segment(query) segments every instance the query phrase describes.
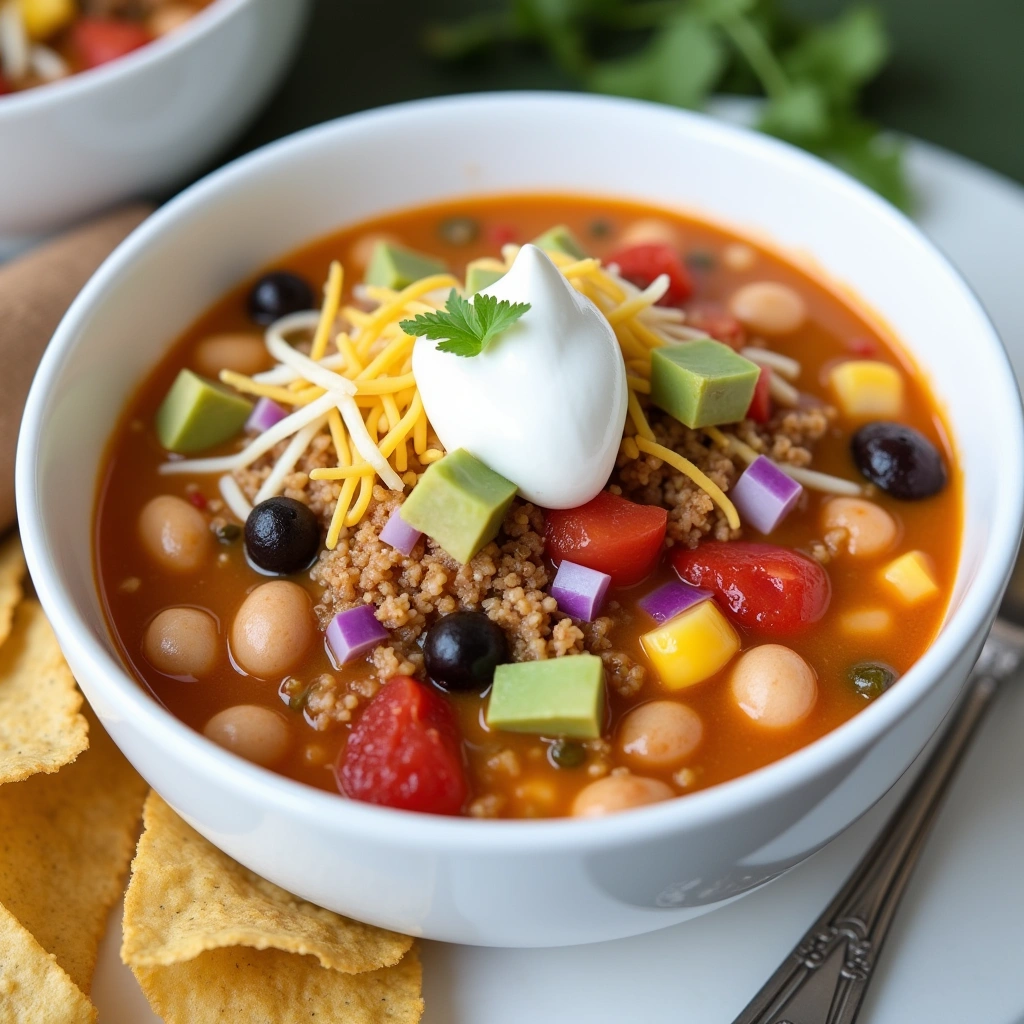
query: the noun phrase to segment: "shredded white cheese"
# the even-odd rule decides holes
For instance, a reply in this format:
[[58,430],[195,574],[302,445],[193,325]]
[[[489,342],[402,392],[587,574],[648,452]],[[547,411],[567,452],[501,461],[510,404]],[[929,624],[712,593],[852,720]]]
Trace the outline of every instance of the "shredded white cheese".
[[218,486],[222,497],[231,512],[242,522],[246,520],[252,508],[237,482],[229,473],[220,478]]
[[[276,386],[288,385],[296,380],[304,379],[301,373],[289,366],[281,364],[276,366],[269,370],[253,374],[252,380],[258,383]],[[346,365],[345,357],[340,353],[331,353],[318,362],[320,366],[330,370],[342,370]]]
[[203,473],[218,473],[229,472],[246,467],[271,450],[274,446],[314,420],[324,415],[335,406],[336,396],[329,392],[301,407],[257,437],[241,452],[230,456],[171,461],[159,465],[160,474]]
[[781,470],[796,481],[809,489],[832,494],[847,496],[862,496],[867,492],[867,488],[848,480],[805,468],[792,466],[787,464],[775,463]]
[[30,44],[18,0],[8,0],[0,3],[0,63],[6,76],[15,81],[22,79],[27,75],[30,67]]
[[270,473],[255,496],[255,503],[257,504],[280,493],[286,476],[291,472],[314,438],[327,423],[327,416],[324,414],[295,433],[291,441],[273,467]]
[[740,354],[759,365],[768,367],[784,378],[791,381],[799,378],[802,371],[801,364],[796,360],[782,354],[766,349],[751,347],[746,347],[741,350]]
[[267,330],[266,343],[268,351],[281,363],[297,371],[301,377],[331,393],[342,396],[350,396],[356,393],[357,387],[353,382],[323,366],[297,350],[274,331],[272,326]]
[[784,380],[772,369],[769,375],[769,392],[773,400],[785,407],[794,408],[798,406],[800,401],[799,391],[791,384]]
[[399,475],[390,465],[370,436],[356,403],[350,396],[331,396],[337,398],[336,404],[355,447],[364,460],[374,468],[383,481],[390,489],[402,492],[406,487]]
[[55,81],[70,75],[70,68],[60,55],[49,47],[38,44],[31,48],[30,55],[30,61],[32,69],[40,78],[47,82]]

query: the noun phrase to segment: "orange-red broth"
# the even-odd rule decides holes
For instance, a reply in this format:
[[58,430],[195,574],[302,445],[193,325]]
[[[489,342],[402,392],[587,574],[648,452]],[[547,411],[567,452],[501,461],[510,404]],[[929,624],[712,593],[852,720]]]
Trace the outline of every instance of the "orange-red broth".
[[[567,223],[596,257],[612,252],[624,230],[639,219],[654,217],[676,225],[686,253],[710,255],[714,269],[696,272],[696,298],[725,301],[740,284],[769,278],[797,289],[809,306],[808,322],[796,333],[772,341],[772,348],[802,362],[801,389],[831,402],[826,373],[834,360],[851,357],[867,339],[879,358],[900,367],[906,381],[904,420],[941,448],[950,470],[950,481],[940,494],[920,502],[898,501],[880,493],[875,499],[896,519],[901,533],[894,550],[876,559],[839,557],[828,565],[833,597],[825,619],[804,635],[784,640],[812,665],[818,677],[819,696],[811,714],[795,727],[773,731],[758,726],[736,707],[728,692],[728,669],[699,685],[674,694],[664,692],[653,670],[639,695],[626,701],[610,691],[605,736],[613,739],[621,716],[640,703],[665,696],[687,702],[703,719],[704,736],[682,787],[670,772],[642,772],[662,778],[681,794],[734,778],[801,748],[855,715],[867,702],[849,683],[848,668],[859,661],[881,661],[902,674],[923,654],[939,628],[953,583],[961,536],[961,483],[940,411],[910,361],[842,295],[762,245],[692,218],[624,202],[558,196],[474,199],[394,214],[326,236],[275,264],[303,275],[318,288],[333,258],[345,263],[350,284],[366,255],[368,235],[386,234],[413,248],[442,256],[458,275],[470,259],[496,254],[503,242],[528,240],[555,223]],[[216,479],[157,475],[164,454],[153,432],[153,414],[177,372],[188,365],[197,342],[213,333],[254,330],[245,313],[246,287],[239,287],[204,315],[170,350],[132,398],[111,441],[99,492],[96,516],[96,570],[111,629],[136,678],[172,713],[200,732],[214,713],[239,703],[260,704],[285,714],[292,733],[291,753],[277,770],[297,780],[337,792],[333,766],[351,726],[317,733],[279,697],[277,683],[259,682],[235,672],[226,654],[214,676],[202,683],[173,681],[150,667],[141,654],[145,627],[158,610],[175,605],[200,606],[215,615],[223,638],[246,593],[265,580],[246,564],[241,543],[219,546],[215,562],[198,575],[174,576],[152,566],[137,539],[138,510],[157,493],[185,494],[190,482],[208,497],[216,497]],[[483,722],[485,697],[449,696],[459,715],[470,772],[471,798],[494,792],[504,796],[503,817],[566,815],[576,793],[592,779],[585,768],[557,768],[548,759],[548,743],[526,735],[490,734]],[[881,579],[879,569],[894,554],[914,548],[929,554],[942,592],[935,599],[908,610]],[[653,580],[614,596],[629,613],[612,634],[613,645],[648,665],[638,639],[651,622],[632,602],[674,573],[664,565]],[[823,535],[818,521],[824,495],[808,491],[806,500],[771,537],[772,542],[805,550]],[[853,424],[840,420],[816,449],[813,468],[858,480],[848,448]],[[880,636],[851,637],[839,625],[845,611],[880,606],[892,611],[892,630]],[[465,245],[448,245],[438,233],[439,223],[454,215],[474,217],[482,227],[477,239]],[[499,746],[517,752],[522,773],[510,779],[485,764]],[[294,674],[305,681],[333,668],[319,643]],[[747,245],[757,257],[747,269],[732,269],[723,255],[735,244]],[[368,674],[369,667],[360,661],[342,672]],[[744,648],[772,639],[743,635]],[[299,576],[316,600],[318,586]]]

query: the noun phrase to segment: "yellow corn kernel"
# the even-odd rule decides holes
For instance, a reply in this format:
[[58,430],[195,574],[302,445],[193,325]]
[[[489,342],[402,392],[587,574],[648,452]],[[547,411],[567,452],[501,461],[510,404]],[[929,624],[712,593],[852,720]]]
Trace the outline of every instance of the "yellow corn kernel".
[[932,597],[939,592],[939,587],[935,579],[929,557],[921,551],[913,550],[897,558],[883,569],[883,577],[908,604],[916,604]]
[[74,0],[17,0],[26,31],[32,40],[37,41],[45,40],[70,23],[76,15],[76,5]]
[[641,637],[642,646],[658,673],[664,687],[671,690],[681,689],[702,682],[722,669],[739,650],[740,642],[735,630],[712,600],[705,600]]
[[889,631],[893,623],[892,614],[884,607],[858,609],[843,614],[840,619],[840,624],[843,631],[850,635],[878,635]]
[[852,417],[877,417],[898,415],[903,405],[904,385],[903,377],[898,369],[889,364],[873,360],[849,360],[839,364],[831,371],[831,383],[843,412]]

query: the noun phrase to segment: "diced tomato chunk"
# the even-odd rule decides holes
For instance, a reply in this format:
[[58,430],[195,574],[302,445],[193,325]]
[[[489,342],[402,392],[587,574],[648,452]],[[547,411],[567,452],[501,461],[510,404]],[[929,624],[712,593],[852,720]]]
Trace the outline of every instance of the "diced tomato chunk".
[[705,332],[713,338],[737,350],[745,346],[746,333],[742,323],[719,303],[707,301],[701,301],[689,305],[686,310],[686,325]]
[[639,504],[605,491],[586,504],[573,509],[547,511],[546,516],[546,542],[548,554],[556,564],[566,560],[606,573],[612,578],[612,586],[628,587],[639,583],[654,571],[660,559],[666,533],[668,514],[664,508]]
[[518,232],[516,228],[507,224],[495,224],[488,228],[486,233],[489,241],[495,246],[499,247],[515,242],[518,237]]
[[640,288],[647,288],[661,273],[669,276],[669,288],[658,304],[666,306],[679,306],[693,294],[693,285],[691,276],[677,251],[670,245],[659,243],[651,243],[626,247],[611,254],[604,262],[617,264],[621,276]]
[[772,413],[772,404],[770,394],[770,373],[767,367],[762,367],[758,378],[750,405],[746,414],[746,418],[758,423],[767,423]]
[[454,712],[444,698],[426,685],[409,677],[399,676],[390,680],[367,706],[353,729],[336,767],[339,786],[351,799],[401,809],[448,815],[460,814],[468,792],[459,734]]
[[868,358],[876,356],[879,350],[876,342],[870,338],[857,336],[850,339],[847,343],[848,349],[854,354],[858,356]]
[[81,17],[72,26],[72,43],[86,68],[93,68],[117,59],[150,42],[152,38],[149,32],[141,25],[109,18]]
[[693,550],[679,550],[672,555],[673,566],[685,582],[711,590],[733,620],[742,626],[778,635],[797,633],[820,621],[830,604],[831,586],[828,574],[818,562],[794,550],[769,544],[742,542],[707,542]]

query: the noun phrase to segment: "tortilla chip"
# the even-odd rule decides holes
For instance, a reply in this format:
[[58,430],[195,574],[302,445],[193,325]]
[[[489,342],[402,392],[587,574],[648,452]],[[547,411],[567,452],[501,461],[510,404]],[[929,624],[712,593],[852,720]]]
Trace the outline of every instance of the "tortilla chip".
[[246,945],[257,950],[276,949],[288,953],[313,954],[324,967],[351,974],[370,971],[396,964],[413,944],[411,938],[345,918],[300,899],[251,872],[214,847],[171,810],[157,794],[150,793],[144,811],[145,832],[139,842],[125,904],[122,960],[134,967],[169,965],[192,959],[207,950]]
[[11,634],[0,650],[0,784],[17,782],[39,772],[51,773],[72,762],[88,747],[88,726],[80,712],[82,698],[41,607],[35,600],[27,600],[18,605]]
[[417,1024],[425,1007],[421,995],[422,970],[415,948],[396,966],[353,975],[320,967],[315,959],[270,949],[262,951],[239,947],[207,951],[192,960],[170,966],[133,968],[135,974],[154,1011],[168,1024],[223,1024],[227,1020],[258,1024],[299,1024],[303,1022],[350,1024]]
[[0,546],[0,646],[4,643],[10,633],[15,609],[23,596],[22,580],[26,569],[24,557],[18,536],[16,533]]
[[105,930],[109,911],[121,896],[138,829],[146,787],[89,710],[92,745],[77,761],[52,777],[38,775],[23,782],[0,786],[0,902],[28,929],[43,948],[51,954],[83,992],[88,993],[100,941]]
[[12,914],[0,906],[0,1024],[92,1024],[97,1016],[95,1008],[61,968]]

